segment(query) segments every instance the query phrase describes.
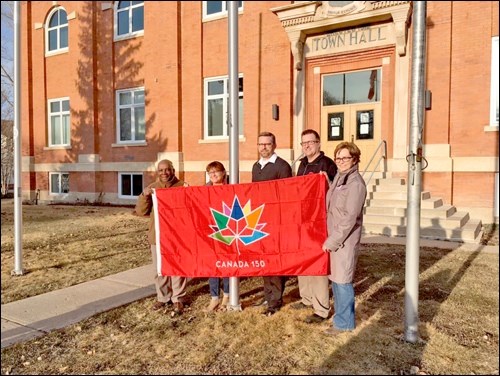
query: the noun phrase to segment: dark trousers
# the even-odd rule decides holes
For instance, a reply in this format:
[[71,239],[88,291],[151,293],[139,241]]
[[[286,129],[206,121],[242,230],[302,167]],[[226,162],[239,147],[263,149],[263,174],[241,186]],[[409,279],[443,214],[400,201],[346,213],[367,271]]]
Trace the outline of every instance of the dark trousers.
[[269,276],[267,277],[263,277],[264,285],[264,298],[268,303],[268,309],[278,309],[281,307],[283,302],[282,297],[285,285],[286,279],[285,277],[277,276]]

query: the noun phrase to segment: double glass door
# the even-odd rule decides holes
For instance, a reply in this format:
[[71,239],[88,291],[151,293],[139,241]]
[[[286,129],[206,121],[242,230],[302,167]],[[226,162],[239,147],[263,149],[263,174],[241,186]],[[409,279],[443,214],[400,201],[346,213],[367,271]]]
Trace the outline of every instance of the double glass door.
[[361,149],[360,171],[363,171],[381,140],[381,126],[380,69],[361,71],[337,74],[326,74],[322,76],[321,137],[323,151],[333,159],[335,147],[341,142],[346,141],[354,142]]

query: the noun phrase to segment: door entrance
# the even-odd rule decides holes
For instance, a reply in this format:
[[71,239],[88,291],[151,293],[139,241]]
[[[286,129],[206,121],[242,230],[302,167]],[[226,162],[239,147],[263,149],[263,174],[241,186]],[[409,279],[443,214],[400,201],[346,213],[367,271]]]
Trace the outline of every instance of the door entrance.
[[362,172],[375,151],[381,140],[381,113],[380,90],[380,69],[337,74],[325,74],[322,78],[321,135],[323,151],[334,160],[334,150],[339,143],[345,141],[354,142],[361,150],[360,172]]

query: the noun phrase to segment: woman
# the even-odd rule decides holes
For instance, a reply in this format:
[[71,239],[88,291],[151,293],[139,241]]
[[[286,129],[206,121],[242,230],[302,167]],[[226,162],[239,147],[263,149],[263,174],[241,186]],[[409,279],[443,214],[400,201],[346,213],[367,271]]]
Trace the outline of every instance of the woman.
[[361,236],[363,216],[363,207],[366,197],[366,185],[358,170],[361,152],[353,142],[342,142],[336,147],[334,155],[338,171],[327,193],[326,199],[327,211],[327,222],[328,236],[323,245],[323,250],[330,252],[330,273],[329,278],[332,282],[334,308],[333,325],[324,332],[330,335],[334,335],[355,329],[355,301],[353,281],[359,250]]
[[[210,180],[206,185],[222,185],[227,183],[227,174],[224,166],[221,162],[217,161],[213,161],[207,165],[206,170]],[[210,312],[215,310],[219,305],[220,283],[220,278],[211,277],[209,280],[209,284],[211,299],[210,303],[205,310],[206,312]],[[227,278],[222,278],[223,282],[223,297],[221,305],[222,308],[226,308],[229,302],[229,278],[225,277]]]

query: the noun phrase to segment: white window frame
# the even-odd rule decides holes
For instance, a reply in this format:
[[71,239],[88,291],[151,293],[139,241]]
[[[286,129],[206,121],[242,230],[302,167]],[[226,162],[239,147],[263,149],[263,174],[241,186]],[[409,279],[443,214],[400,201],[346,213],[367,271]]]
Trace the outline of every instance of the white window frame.
[[[69,173],[67,172],[50,172],[49,175],[49,194],[52,195],[56,195],[67,194],[70,192],[69,185]],[[62,180],[63,175],[67,175],[68,183],[67,192],[63,192],[62,189]],[[53,192],[52,177],[56,175],[58,176],[58,183],[57,192]]]
[[492,38],[492,49],[491,72],[491,84],[490,107],[490,127],[497,127],[498,129],[499,124],[498,117],[497,119],[499,108],[499,75],[498,71],[499,67],[499,37],[497,36]]
[[[145,94],[146,96],[144,87],[140,87],[138,88],[134,88],[118,90],[116,92],[116,98],[115,96],[116,104],[116,143],[121,145],[126,144],[145,144],[147,140],[137,140],[135,134],[135,109],[141,107],[144,109],[144,117],[146,116],[145,111],[145,100],[146,102]],[[131,140],[120,140],[120,132],[121,126],[120,109],[124,109],[129,107],[131,110]],[[123,93],[130,92],[133,99],[134,97],[134,93],[140,91],[144,91],[144,103],[140,104],[136,104],[134,103],[122,105],[120,103],[120,94]],[[146,122],[145,118],[144,120],[145,124]],[[143,125],[146,126],[146,124]]]
[[[221,12],[213,13],[209,15],[207,13],[207,1],[202,1],[203,6],[202,19],[204,21],[208,21],[221,18],[224,18],[228,16],[227,1],[221,1],[221,7],[222,11]],[[243,0],[241,6],[238,7],[238,13],[240,14],[243,12],[244,2]]]
[[[204,78],[204,140],[225,140],[229,138],[227,120],[229,109],[229,80],[228,76],[219,76],[215,77]],[[208,131],[209,124],[208,117],[208,104],[209,100],[222,99],[223,99],[223,109],[222,107],[223,118],[222,135],[213,136],[209,136]],[[210,96],[208,94],[208,85],[210,82],[223,80],[224,93]],[[239,99],[244,100],[244,89],[245,85],[244,81],[243,74],[239,74],[239,78],[243,79],[243,91],[239,91]],[[239,136],[242,137],[244,128],[242,122],[239,125]]]
[[[118,175],[118,198],[123,199],[137,199],[137,198],[140,194],[144,188],[144,178],[143,173],[131,172],[119,172]],[[124,175],[129,175],[131,178],[131,195],[124,195],[122,191],[122,180]],[[142,181],[142,188],[140,193],[136,196],[133,195],[133,176],[140,176]]]
[[[62,7],[56,7],[50,12],[46,20],[45,35],[45,50],[46,56],[54,55],[67,52],[69,51],[69,25],[68,14],[66,10]],[[58,25],[51,27],[49,26],[52,18],[58,10],[63,10],[66,14],[66,24]],[[56,30],[57,40],[57,48],[53,50],[49,50],[49,32],[55,30]],[[68,33],[68,46],[60,48],[61,38],[61,29],[66,26]]]
[[[141,3],[132,5],[131,3],[129,6],[122,9],[118,9],[118,4],[119,6],[120,1],[115,1],[113,6],[114,18],[114,41],[122,40],[126,39],[133,38],[144,35],[144,15],[145,9],[143,9],[143,30],[132,31],[132,16],[133,10],[140,7],[144,7],[145,3],[144,1]],[[123,33],[125,34],[118,35],[118,14],[123,12],[128,12],[129,22],[128,29],[128,33]]]
[[[49,147],[58,147],[62,146],[65,147],[69,147],[71,142],[71,125],[70,102],[70,97],[62,97],[48,100],[48,143]],[[58,116],[60,119],[60,127],[59,131],[62,133],[61,136],[62,143],[58,144],[53,144],[52,141],[52,120],[51,122],[53,116]],[[67,140],[63,140],[63,134],[64,136],[63,127],[63,120],[65,115],[68,115],[68,119]],[[56,112],[51,112],[51,103],[55,102],[59,102],[60,106],[60,111]],[[68,105],[69,109],[67,111],[63,111],[62,106],[62,101],[68,101]]]

